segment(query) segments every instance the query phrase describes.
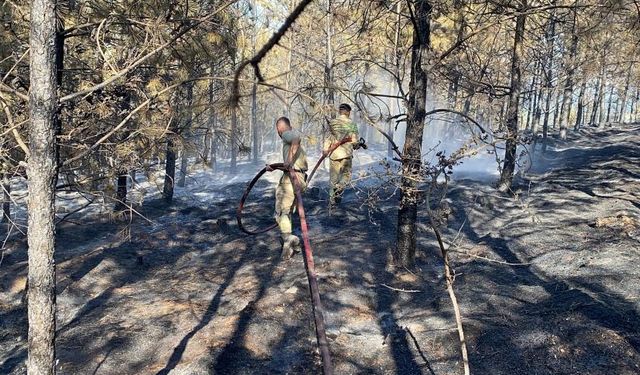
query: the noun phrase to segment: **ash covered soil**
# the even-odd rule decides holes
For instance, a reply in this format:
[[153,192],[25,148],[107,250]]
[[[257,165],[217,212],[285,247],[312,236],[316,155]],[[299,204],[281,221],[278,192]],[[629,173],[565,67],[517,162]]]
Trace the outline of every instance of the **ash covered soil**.
[[[501,195],[487,183],[458,179],[447,194],[451,210],[445,233],[456,273],[455,286],[461,308],[473,374],[640,374],[640,231],[640,126],[589,132],[554,147],[543,156],[538,155],[532,169],[515,183],[514,195]],[[307,283],[301,254],[288,261],[281,260],[277,232],[247,237],[235,226],[235,206],[245,184],[235,184],[220,190],[223,199],[200,205],[183,198],[168,207],[153,201],[140,208],[153,223],[136,218],[127,237],[122,223],[95,221],[81,226],[66,224],[59,227],[57,258],[58,337],[57,342],[58,374],[314,374],[320,371]],[[325,195],[312,190],[305,200],[336,374],[461,374],[461,363],[454,317],[443,280],[439,252],[425,218],[421,217],[417,270],[391,270],[385,266],[395,238],[396,200],[383,201],[373,213],[362,207],[353,191],[347,195],[340,216],[327,216]],[[25,374],[27,324],[23,297],[27,270],[25,238],[11,237],[0,268],[0,374]],[[269,224],[273,202],[271,184],[263,182],[246,208],[252,225]]]

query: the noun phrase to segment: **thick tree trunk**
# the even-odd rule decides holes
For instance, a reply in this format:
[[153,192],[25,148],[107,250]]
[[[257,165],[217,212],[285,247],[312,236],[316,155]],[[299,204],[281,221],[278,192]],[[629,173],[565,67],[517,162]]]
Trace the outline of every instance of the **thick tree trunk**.
[[2,210],[2,214],[0,219],[0,223],[10,222],[11,214],[11,199],[10,195],[11,191],[11,185],[10,180],[7,173],[3,173],[1,179],[2,193],[3,199]]
[[167,140],[167,144],[165,162],[165,177],[163,189],[163,197],[166,203],[169,204],[172,202],[174,190],[175,174],[175,170],[176,156],[173,141],[169,139]]
[[427,74],[424,63],[428,57],[430,42],[430,15],[432,7],[427,0],[416,0],[415,5],[415,13],[412,50],[411,55],[411,78],[408,96],[407,111],[408,113],[402,167],[401,197],[398,218],[397,247],[395,253],[395,261],[399,266],[412,267],[415,261],[417,208],[419,199],[418,187],[421,171],[422,143],[426,108]]
[[504,161],[498,186],[499,190],[505,192],[511,188],[516,162],[517,141],[518,133],[518,117],[519,99],[522,85],[521,80],[521,71],[522,45],[525,29],[526,15],[525,11],[527,6],[526,0],[522,0],[518,15],[516,19],[516,24],[512,56],[511,73],[511,78],[507,117],[507,140],[506,140]]
[[57,179],[56,117],[58,101],[57,97],[56,40],[56,0],[31,0],[30,46],[29,134],[28,183],[28,309],[28,350],[27,373],[31,375],[55,374],[55,313],[56,309],[55,288],[55,187]]

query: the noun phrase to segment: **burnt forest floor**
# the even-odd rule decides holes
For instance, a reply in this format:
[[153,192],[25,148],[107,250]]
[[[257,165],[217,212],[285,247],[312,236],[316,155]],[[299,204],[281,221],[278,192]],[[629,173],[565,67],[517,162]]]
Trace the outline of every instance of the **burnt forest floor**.
[[[455,286],[461,308],[473,374],[640,374],[640,251],[638,225],[640,214],[640,126],[627,126],[623,129],[589,130],[537,156],[532,170],[516,179],[513,195],[499,194],[490,184],[461,179],[451,186],[447,198],[452,211],[444,235],[451,245],[451,255],[456,273]],[[58,337],[57,342],[58,374],[314,374],[320,372],[306,276],[301,255],[287,261],[281,260],[277,231],[251,237],[240,232],[235,222],[235,206],[245,184],[235,184],[224,189],[226,198],[203,205],[181,197],[168,207],[152,201],[140,208],[153,223],[137,219],[125,233],[123,223],[100,221],[80,225],[64,224],[59,227],[57,258]],[[414,270],[391,270],[386,266],[395,235],[397,200],[382,201],[373,213],[360,206],[354,192],[346,195],[342,212],[328,217],[324,196],[312,190],[305,201],[336,374],[461,374],[461,363],[454,317],[443,280],[439,252],[425,218],[420,216],[418,267]],[[25,238],[13,236],[0,267],[0,374],[25,374],[27,325],[23,297],[27,270]],[[261,182],[246,209],[252,226],[270,224],[273,201],[271,184]]]

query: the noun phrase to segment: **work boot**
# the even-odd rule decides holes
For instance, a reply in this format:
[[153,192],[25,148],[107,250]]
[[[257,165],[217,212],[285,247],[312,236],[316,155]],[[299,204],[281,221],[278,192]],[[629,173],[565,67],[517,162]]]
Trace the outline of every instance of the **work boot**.
[[285,260],[290,259],[293,255],[293,254],[301,251],[300,239],[296,236],[290,234],[283,238],[281,258]]

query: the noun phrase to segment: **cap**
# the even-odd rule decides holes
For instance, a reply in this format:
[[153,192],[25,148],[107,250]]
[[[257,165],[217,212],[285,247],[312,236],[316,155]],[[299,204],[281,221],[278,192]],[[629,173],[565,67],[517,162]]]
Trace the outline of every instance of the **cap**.
[[351,106],[349,104],[343,103],[339,105],[339,110],[343,111],[342,110],[351,112]]

